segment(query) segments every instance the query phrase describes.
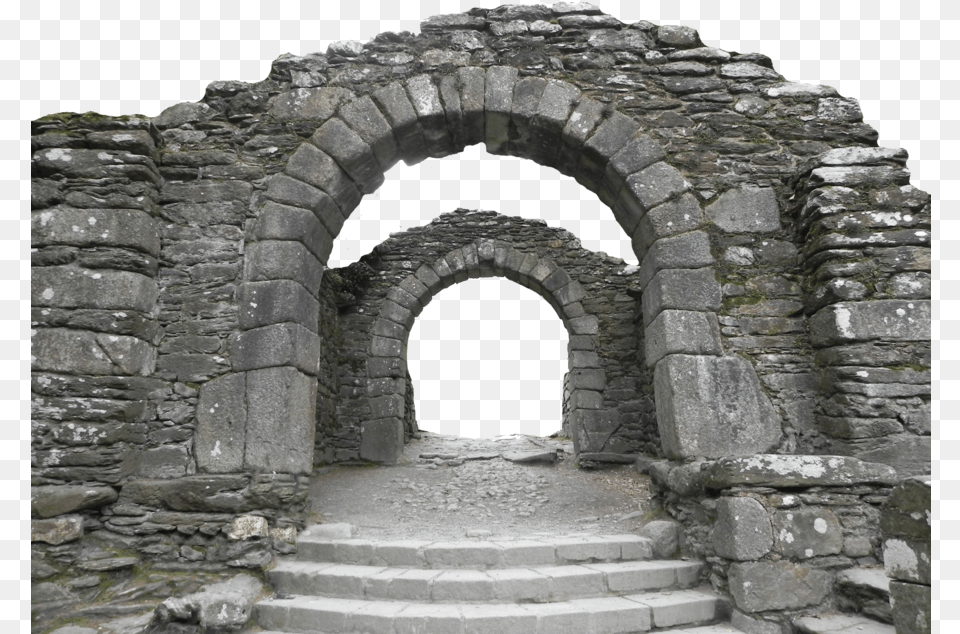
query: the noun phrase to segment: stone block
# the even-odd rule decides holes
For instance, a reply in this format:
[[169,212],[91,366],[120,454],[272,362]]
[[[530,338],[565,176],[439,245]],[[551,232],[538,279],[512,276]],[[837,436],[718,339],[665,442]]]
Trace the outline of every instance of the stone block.
[[194,454],[199,471],[210,473],[235,473],[242,470],[246,439],[247,412],[246,373],[226,374],[201,385],[198,405],[196,411],[196,429],[194,435]]
[[60,207],[31,213],[31,242],[33,247],[52,245],[69,245],[83,247],[97,247],[101,246],[130,248],[155,256],[160,255],[160,238],[157,223],[151,216],[141,210],[127,209],[76,209]]
[[[300,241],[322,263],[326,263],[333,246],[333,238],[336,234],[331,232],[313,212],[300,208],[268,201],[261,209],[254,228],[254,235],[258,241],[276,240],[281,241]],[[320,215],[324,218],[334,217],[338,219],[341,227],[343,219],[335,207],[330,214],[324,213]]]
[[283,173],[279,173],[271,176],[267,182],[266,196],[269,200],[286,205],[308,210],[314,213],[331,235],[336,235],[342,226],[344,219],[333,200],[322,190],[299,180],[290,177]]
[[538,104],[535,123],[530,136],[530,144],[534,159],[546,165],[555,165],[557,158],[557,154],[561,146],[561,135],[575,105],[580,96],[581,92],[575,85],[550,78],[544,88]]
[[389,338],[399,340],[406,338],[408,335],[408,329],[404,326],[393,321],[378,317],[374,323],[371,333],[376,336]]
[[862,484],[894,484],[897,480],[897,473],[887,465],[867,463],[855,458],[838,456],[761,454],[762,455],[723,458],[712,464],[706,472],[705,485],[710,488],[721,489],[745,485],[752,486],[792,488],[818,486],[848,486]]
[[[577,176],[578,180],[584,181],[587,188],[596,191],[600,189],[600,185],[604,178],[606,169],[612,158],[626,146],[628,141],[638,132],[639,126],[632,118],[615,111],[598,126],[594,133],[584,143],[580,157],[580,162]],[[610,191],[615,201],[620,188]]]
[[575,176],[579,163],[579,158],[583,145],[597,127],[602,123],[605,111],[604,104],[588,98],[581,98],[566,121],[561,133],[561,146],[558,151],[556,166],[560,172],[570,176]]
[[693,194],[684,194],[677,199],[662,204],[641,215],[642,210],[625,205],[623,196],[618,200],[613,209],[620,225],[626,227],[630,223],[636,224],[636,229],[632,236],[633,249],[639,260],[643,261],[647,251],[656,240],[698,229],[707,219]]
[[231,334],[228,342],[228,346],[232,368],[236,372],[279,366],[292,366],[307,374],[315,376],[318,371],[322,348],[320,337],[297,323],[279,323]]
[[438,158],[454,153],[454,147],[447,126],[446,114],[440,99],[439,91],[429,75],[423,74],[407,79],[405,85],[408,97],[418,117],[423,136],[430,156]]
[[887,418],[865,418],[817,416],[816,421],[821,432],[835,438],[852,439],[875,438],[886,436],[904,431],[903,425],[895,419]]
[[931,540],[931,476],[917,476],[902,480],[894,487],[882,508],[880,527],[885,536],[897,536],[920,540]]
[[773,517],[776,550],[787,557],[799,559],[838,554],[843,550],[843,536],[839,521],[834,513],[828,509],[807,508],[803,509],[777,511]]
[[684,355],[670,355],[658,361],[654,374],[657,417],[664,453],[674,459],[702,456],[710,458],[766,452],[778,443],[783,432],[779,415],[763,392],[753,368],[748,361],[738,356],[723,357]]
[[162,189],[160,203],[187,203],[196,204],[235,201],[245,204],[249,203],[253,188],[250,183],[239,181],[226,181],[199,180],[181,183],[167,183]]
[[287,162],[284,172],[290,176],[321,189],[332,198],[343,217],[347,219],[363,197],[357,185],[332,157],[312,144],[306,142],[301,144]]
[[430,156],[430,151],[426,144],[417,114],[401,84],[394,82],[378,89],[370,95],[390,125],[398,144],[401,159],[408,165],[415,165]]
[[925,539],[913,539],[901,537],[886,537],[882,544],[884,568],[888,577],[901,581],[931,585],[932,556],[929,532]]
[[342,105],[352,100],[356,96],[352,92],[344,88],[336,87],[314,87],[312,88],[299,88],[288,92],[282,93],[271,99],[269,112],[277,120],[281,122],[310,119],[324,121],[332,117]]
[[372,418],[393,418],[391,417],[403,418],[404,414],[405,405],[403,392],[370,398],[369,401]]
[[645,330],[644,342],[647,366],[653,368],[660,359],[671,354],[708,355],[722,355],[719,325],[715,313],[675,310],[665,310],[658,315]]
[[932,594],[930,586],[896,581],[890,581],[890,595],[894,624],[897,634],[930,634],[932,630],[931,605]]
[[664,269],[655,274],[644,290],[641,300],[645,325],[649,325],[663,310],[672,309],[715,312],[720,308],[722,297],[721,287],[712,268],[702,268],[698,269]]
[[770,551],[774,543],[770,517],[766,510],[757,500],[747,497],[724,497],[717,501],[717,519],[712,532],[712,542],[717,555],[731,560],[744,561],[760,559]]
[[583,316],[570,319],[569,322],[570,331],[572,335],[597,335],[599,332],[599,319],[594,315],[583,315]]
[[679,539],[681,526],[678,522],[670,520],[655,520],[644,525],[640,531],[640,536],[650,540],[652,549],[652,557],[660,559],[669,559],[677,555],[679,547]]
[[80,539],[84,535],[83,524],[83,517],[79,515],[63,515],[55,518],[45,519],[35,519],[31,521],[31,542],[42,542],[54,545],[59,545]]
[[319,304],[306,288],[299,284],[290,280],[273,280],[261,282],[245,282],[239,288],[239,324],[241,329],[248,330],[267,325],[288,322],[297,323],[314,332],[318,330]]
[[575,427],[573,435],[575,450],[578,454],[589,453],[601,453],[612,434],[619,429],[622,421],[620,413],[616,410],[606,409],[596,410],[578,410],[572,413],[572,417]]
[[31,303],[34,307],[85,308],[116,310],[132,310],[151,314],[156,306],[158,291],[155,280],[140,274],[126,271],[92,270],[62,266],[32,268]]
[[859,442],[853,442],[843,448],[843,453],[849,453],[866,462],[879,463],[892,467],[901,478],[931,474],[931,436],[918,436],[908,433],[903,433],[878,439],[869,439]]
[[400,150],[390,124],[369,96],[365,95],[348,103],[341,108],[338,115],[372,150],[382,172],[386,172],[400,160]]
[[863,302],[844,302],[825,307],[810,318],[809,325],[812,343],[816,347],[825,347],[872,340],[897,341],[926,341],[930,339],[931,303],[927,300],[879,300]]
[[324,267],[310,251],[299,241],[259,241],[247,246],[244,261],[244,276],[247,281],[260,281],[284,279],[295,281],[304,287],[314,296],[318,295]]
[[675,168],[666,163],[661,161],[627,177],[618,200],[630,211],[630,215],[634,217],[641,217],[653,208],[679,196],[691,189],[691,186]]
[[888,166],[875,166],[871,167],[859,166],[844,166],[840,167],[821,167],[813,170],[809,176],[808,187],[841,186],[855,188],[867,186],[876,188],[888,186],[904,186],[909,184],[910,171],[905,168]]
[[390,338],[375,336],[371,338],[370,354],[376,357],[401,357],[403,352],[403,345],[401,341]]
[[177,445],[162,445],[158,447],[146,449],[139,452],[130,462],[137,476],[145,478],[158,479],[173,479],[182,477],[192,470],[192,460],[185,446]]
[[64,515],[75,511],[99,508],[104,505],[111,504],[117,500],[117,493],[112,487],[73,485],[31,486],[31,517],[44,519]]
[[660,239],[653,243],[642,260],[638,278],[639,285],[645,289],[655,274],[661,270],[668,269],[695,269],[708,266],[714,263],[709,236],[704,231],[696,231],[672,237]]
[[334,117],[322,125],[310,139],[312,143],[335,160],[340,167],[354,182],[362,194],[375,192],[384,183],[384,174],[370,146],[342,120]]
[[712,203],[706,207],[706,214],[714,224],[727,233],[766,233],[778,231],[781,227],[780,218],[780,211],[775,192],[772,188],[744,185],[736,189],[732,189],[722,194]]
[[369,420],[361,422],[361,438],[360,455],[361,459],[381,464],[396,464],[402,454],[404,438],[403,423],[402,418],[386,418],[375,420]]
[[149,376],[154,372],[157,354],[154,346],[138,338],[128,336],[97,333],[81,330],[54,328],[39,328],[31,331],[31,366],[34,371],[48,371],[60,373],[73,373],[87,375],[130,375]]
[[729,588],[739,609],[747,613],[775,610],[796,609],[819,604],[824,601],[832,588],[832,573],[814,569],[784,561],[778,562],[753,562],[732,564],[728,571]]
[[[631,139],[620,149],[613,156],[606,167],[603,182],[606,189],[615,199],[619,197],[620,192],[628,177],[664,159],[665,155],[661,145],[645,134],[638,134]],[[630,226],[623,226],[628,235],[633,235],[636,226],[633,222]]]
[[513,104],[513,95],[518,76],[518,69],[504,66],[492,66],[486,70],[484,97],[485,123],[484,140],[488,154],[507,154],[509,131],[509,126]]
[[244,456],[244,468],[257,472],[296,473],[311,473],[313,466],[313,458],[317,388],[316,378],[304,374],[292,367],[277,367],[246,372],[247,414],[246,446]]
[[474,67],[465,67],[457,70],[456,77],[459,85],[460,107],[462,112],[465,143],[471,145],[484,142],[485,138],[485,112],[484,108],[485,94],[485,72],[482,68]]
[[538,77],[524,77],[516,82],[514,89],[512,112],[512,127],[517,132],[510,134],[511,154],[527,158],[533,158],[541,148],[536,148],[531,145],[534,121],[542,95],[547,84],[545,79]]

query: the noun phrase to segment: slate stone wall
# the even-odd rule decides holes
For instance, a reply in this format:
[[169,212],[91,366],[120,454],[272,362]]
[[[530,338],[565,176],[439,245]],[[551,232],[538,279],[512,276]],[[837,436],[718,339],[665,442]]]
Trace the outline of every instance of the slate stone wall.
[[[262,82],[214,81],[200,102],[175,105],[154,118],[62,113],[33,122],[33,446],[33,482],[38,498],[62,500],[52,518],[70,518],[66,531],[130,537],[129,546],[144,556],[193,561],[176,546],[197,532],[221,540],[231,515],[255,510],[280,529],[301,524],[306,478],[316,462],[362,459],[364,441],[399,442],[414,429],[408,378],[399,368],[371,371],[371,359],[402,359],[402,331],[382,338],[388,357],[363,347],[373,327],[404,326],[421,295],[395,295],[361,319],[357,303],[389,290],[367,280],[364,269],[324,271],[334,240],[364,194],[375,191],[395,162],[446,156],[480,142],[492,153],[519,156],[559,169],[599,196],[632,241],[641,267],[628,275],[636,287],[596,301],[613,303],[615,312],[598,310],[597,355],[607,374],[603,388],[566,382],[568,412],[618,412],[619,423],[597,414],[594,430],[621,429],[598,445],[604,451],[647,451],[681,463],[746,454],[840,454],[894,466],[899,476],[929,473],[930,199],[909,185],[905,151],[874,148],[878,134],[863,122],[858,105],[827,87],[786,82],[763,55],[733,53],[705,46],[692,28],[621,22],[583,2],[481,9],[425,20],[421,34],[383,33],[367,43],[337,42],[324,54],[280,57]],[[575,270],[600,256],[577,251],[568,266],[588,291],[590,273]],[[471,247],[459,238],[435,252],[438,259]],[[370,393],[382,378],[397,379],[389,393]],[[398,264],[387,264],[391,279],[403,288]],[[382,265],[401,240],[375,254]],[[575,405],[580,391],[600,409]],[[474,237],[478,270],[484,238]],[[638,302],[637,330],[626,326]],[[560,307],[574,304],[548,289]]]

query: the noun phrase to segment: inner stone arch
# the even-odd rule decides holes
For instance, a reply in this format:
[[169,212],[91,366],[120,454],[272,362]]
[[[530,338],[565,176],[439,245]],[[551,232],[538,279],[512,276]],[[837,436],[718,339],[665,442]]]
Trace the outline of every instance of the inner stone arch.
[[[376,462],[394,462],[399,456],[405,437],[413,433],[412,390],[406,362],[406,344],[415,318],[439,291],[472,277],[502,276],[532,289],[551,305],[569,332],[568,371],[564,382],[563,427],[573,439],[578,454],[633,453],[657,443],[652,399],[641,393],[645,370],[637,358],[638,303],[627,292],[635,277],[636,267],[627,268],[621,260],[581,249],[579,240],[566,231],[547,227],[544,223],[487,212],[458,211],[441,216],[431,224],[394,235],[361,261],[368,270],[369,286],[357,295],[357,304],[339,315],[345,330],[367,333],[353,338],[345,357],[361,361],[342,373],[354,396],[341,402],[343,421],[355,412],[360,441],[359,457]],[[615,331],[627,338],[626,353],[607,354],[599,338]]]

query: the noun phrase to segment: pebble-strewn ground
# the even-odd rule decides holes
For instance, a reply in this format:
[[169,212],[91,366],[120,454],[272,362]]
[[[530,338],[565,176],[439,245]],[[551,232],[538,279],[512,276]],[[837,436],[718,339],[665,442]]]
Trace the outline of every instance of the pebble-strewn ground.
[[492,440],[450,437],[422,432],[422,438],[409,444],[399,465],[392,467],[330,467],[315,477],[311,490],[313,521],[350,523],[358,526],[357,538],[428,539],[528,536],[538,533],[561,534],[581,532],[604,533],[636,532],[651,511],[649,481],[628,465],[594,472],[576,469],[569,440],[509,435]]

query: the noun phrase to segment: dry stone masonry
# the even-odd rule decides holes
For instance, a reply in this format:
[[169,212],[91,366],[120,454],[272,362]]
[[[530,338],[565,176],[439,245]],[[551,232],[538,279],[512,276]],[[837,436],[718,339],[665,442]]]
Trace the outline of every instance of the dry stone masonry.
[[[584,466],[640,461],[660,484],[665,509],[684,525],[683,550],[707,558],[715,588],[730,595],[741,630],[773,634],[833,605],[834,583],[855,584],[853,571],[886,563],[899,631],[924,631],[921,621],[903,622],[895,606],[916,604],[930,578],[903,563],[924,536],[880,530],[881,507],[899,480],[930,474],[930,196],[910,186],[906,150],[880,148],[857,103],[829,87],[789,82],[764,55],[713,49],[690,27],[621,22],[585,2],[511,6],[429,18],[417,34],[384,32],[369,42],[338,42],[325,53],[279,57],[261,82],[214,81],[199,102],[178,104],[155,117],[59,113],[32,123],[32,450],[35,577],[53,579],[96,552],[93,574],[108,576],[148,561],[171,566],[264,567],[276,552],[288,552],[303,518],[308,476],[317,464],[343,462],[393,463],[417,427],[405,350],[413,320],[436,293],[469,277],[502,276],[536,290],[557,312],[569,332],[569,371],[563,384],[563,426]],[[587,250],[565,230],[490,212],[458,210],[389,238],[354,266],[327,269],[334,241],[365,194],[377,191],[393,165],[452,155],[481,142],[491,154],[522,157],[559,170],[599,196],[632,242],[639,267]],[[246,513],[266,520],[258,534],[237,533],[233,524]]]

